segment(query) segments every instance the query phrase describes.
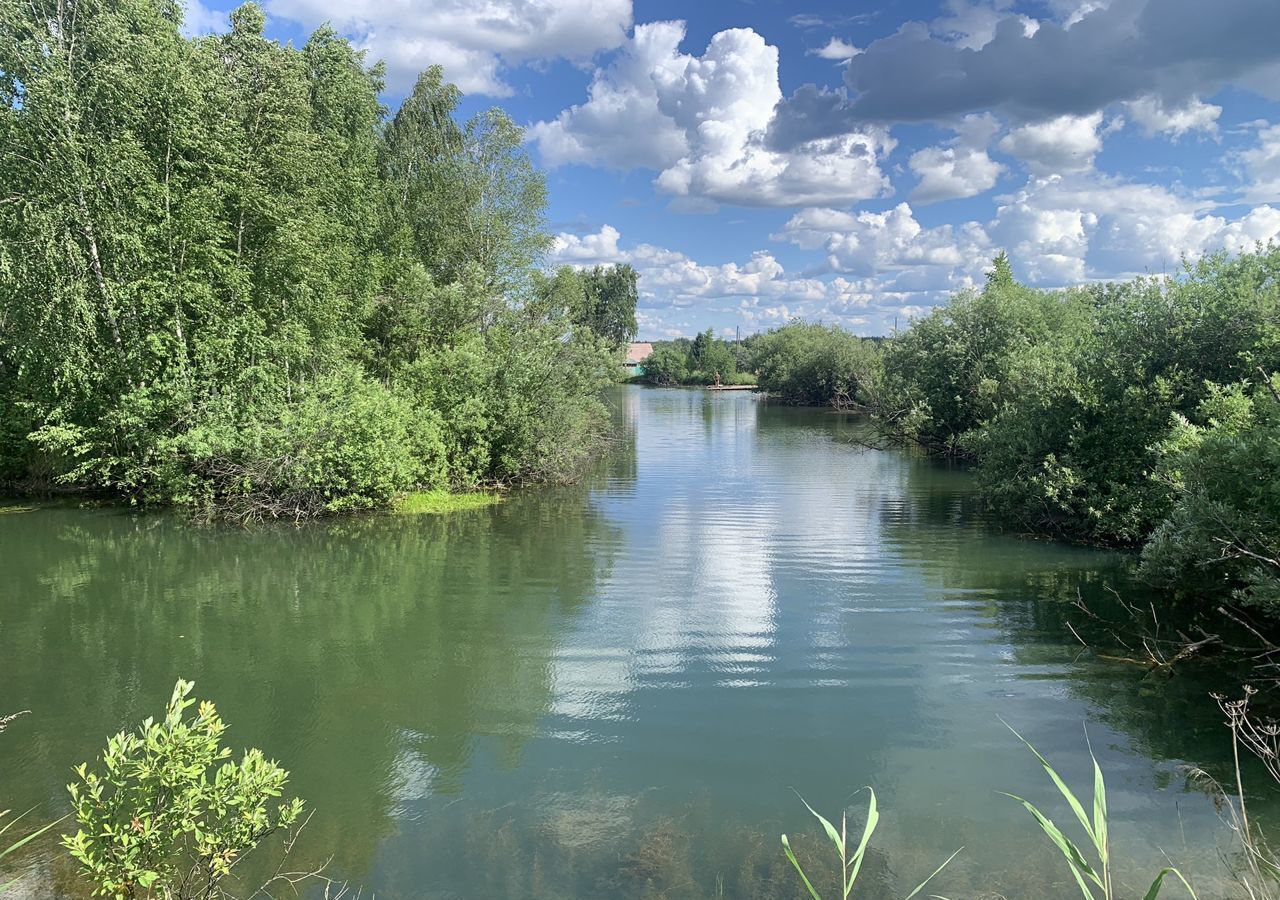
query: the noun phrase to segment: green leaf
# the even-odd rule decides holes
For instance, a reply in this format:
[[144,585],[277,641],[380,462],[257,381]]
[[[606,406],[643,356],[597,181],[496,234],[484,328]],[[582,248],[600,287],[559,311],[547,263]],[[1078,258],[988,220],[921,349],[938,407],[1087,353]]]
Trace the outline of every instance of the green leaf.
[[811,897],[815,900],[821,900],[820,895],[816,891],[802,868],[793,852],[786,834],[782,834],[781,839],[784,850],[786,856],[800,876]]
[[868,787],[870,797],[866,821],[861,839],[852,859],[852,867],[847,882],[844,887],[845,897],[851,892],[859,873],[869,841],[877,826],[879,817],[875,792],[872,788]]
[[1076,846],[1046,817],[1033,805],[1022,798],[1008,793],[1004,794],[1020,802],[1033,816],[1050,839],[1059,849],[1067,859],[1083,894],[1089,900],[1094,900],[1094,896],[1082,876],[1087,876],[1099,886],[1103,887],[1101,880]]
[[42,827],[26,836],[8,847],[0,850],[0,859],[4,858],[27,844],[43,835],[64,820],[66,816],[63,817]]
[[802,802],[813,816],[819,820],[823,827],[828,837],[837,848],[842,856],[845,854],[845,846],[844,841],[839,832],[834,828],[833,824],[824,817],[818,813],[801,797]]
[[964,848],[959,848],[932,873],[903,899],[905,900],[911,900],[961,852]]
[[1094,774],[1094,802],[1093,819],[1094,823],[1093,834],[1100,861],[1104,868],[1108,865],[1109,861],[1106,791],[1103,774],[1097,761],[1090,749],[1090,755],[1093,762]]
[[1178,869],[1170,867],[1166,867],[1159,872],[1152,884],[1144,896],[1142,900],[1156,900],[1161,889],[1164,877],[1169,874],[1175,875],[1182,883],[1193,900],[1198,900],[1196,893],[1187,880]]
[[1097,838],[1089,819],[1082,805],[1045,758],[1036,749],[1033,745],[1024,738],[1011,726],[1001,720],[1012,733],[1033,753],[1071,808],[1093,843],[1097,846]]

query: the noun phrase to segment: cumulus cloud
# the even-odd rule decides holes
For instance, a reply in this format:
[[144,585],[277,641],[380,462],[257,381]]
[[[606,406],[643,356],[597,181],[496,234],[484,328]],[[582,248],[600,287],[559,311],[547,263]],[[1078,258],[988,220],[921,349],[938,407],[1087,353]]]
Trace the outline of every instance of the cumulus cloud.
[[1020,191],[1002,199],[989,231],[998,243],[1007,248],[1033,282],[1057,284],[1092,278],[1123,278],[1138,274],[1172,274],[1184,255],[1192,259],[1221,248],[1234,252],[1280,235],[1280,213],[1266,206],[1259,207],[1234,220],[1216,214],[1200,199],[1183,196],[1157,185],[1133,183],[1117,178],[1094,174],[1050,177],[1032,180]]
[[971,222],[956,228],[948,224],[927,229],[918,222],[910,205],[904,202],[882,213],[866,212],[852,213],[826,208],[805,209],[793,216],[774,237],[810,249],[822,248],[826,253],[828,265],[834,272],[867,276],[911,270],[906,280],[917,282],[911,290],[940,290],[955,285],[968,269],[981,269],[990,254],[991,243],[981,225]]
[[1216,136],[1218,129],[1217,123],[1223,107],[1203,102],[1199,97],[1190,97],[1183,105],[1170,108],[1157,96],[1149,95],[1127,103],[1126,108],[1131,118],[1149,136],[1164,134],[1178,139],[1191,131],[1199,131]]
[[701,264],[680,252],[643,242],[627,250],[619,246],[620,232],[606,223],[598,232],[581,235],[561,233],[554,240],[549,260],[554,264],[583,265],[629,263],[640,273],[641,305],[650,309],[674,306],[686,306],[701,301],[735,298],[766,298],[796,302],[820,300],[827,295],[827,287],[821,280],[791,276],[771,253],[763,250],[756,250],[745,263]]
[[1234,164],[1244,183],[1244,199],[1253,202],[1274,202],[1280,199],[1280,124],[1259,123],[1255,145],[1228,156],[1228,162]]
[[511,89],[502,78],[503,67],[530,61],[561,58],[578,61],[590,59],[597,51],[621,46],[632,23],[632,0],[434,0],[430,3],[414,3],[406,0],[266,0],[268,14],[313,28],[327,22],[355,39],[387,64],[389,84],[396,90],[408,90],[417,74],[431,64],[443,64],[447,77],[465,91],[500,96],[510,95]]
[[1192,259],[1223,248],[1234,253],[1280,237],[1280,210],[1264,204],[1235,219],[1221,215],[1203,200],[1181,195],[1157,185],[1135,183],[1093,172],[1032,177],[1021,190],[998,198],[996,214],[989,220],[924,227],[906,202],[880,213],[848,211],[821,207],[800,210],[774,237],[808,250],[823,250],[829,270],[873,280],[865,290],[879,301],[914,293],[939,301],[949,291],[979,282],[989,259],[1002,247],[1010,251],[1019,277],[1041,286],[1058,286],[1095,279],[1125,278],[1142,273],[1174,273],[1184,255]]
[[822,203],[850,203],[884,194],[890,186],[878,163],[895,145],[885,129],[869,128],[800,141],[782,150],[766,141],[766,132],[781,94],[778,84],[778,50],[750,29],[731,29],[715,34],[703,54],[696,56],[678,50],[685,33],[683,22],[657,22],[637,26],[632,40],[609,66],[595,72],[586,102],[562,111],[556,119],[535,123],[527,132],[548,165],[579,163],[623,169],[642,167],[657,169],[656,187],[679,198],[749,206],[792,206]]
[[925,204],[950,199],[975,196],[992,188],[1005,167],[992,159],[987,152],[987,147],[1000,125],[994,118],[988,114],[967,116],[956,129],[957,136],[946,146],[924,148],[912,154],[907,164],[920,180],[909,196],[914,202]]
[[839,130],[858,123],[942,120],[989,109],[1019,121],[1037,121],[1065,115],[1084,116],[1118,102],[1154,96],[1167,108],[1180,108],[1195,94],[1208,95],[1224,84],[1247,81],[1280,60],[1280,3],[1251,0],[1115,0],[1109,3],[1056,4],[1065,20],[1031,23],[1023,16],[1003,11],[989,27],[978,25],[984,10],[964,3],[953,32],[938,33],[937,23],[907,22],[894,34],[874,42],[849,61],[844,78],[853,98],[838,110],[830,127]]
[[832,36],[826,44],[819,48],[808,51],[809,55],[814,55],[824,59],[839,61],[846,61],[863,51],[848,41]]
[[1086,170],[1092,167],[1094,157],[1103,144],[1097,131],[1102,121],[1102,112],[1096,112],[1085,116],[1063,115],[1046,121],[1027,124],[1015,128],[1000,141],[999,149],[1020,159],[1036,174],[1051,174]]
[[183,18],[182,29],[183,34],[191,37],[214,33],[224,32],[229,29],[229,13],[212,9],[206,6],[199,0],[186,0],[182,3],[183,11]]

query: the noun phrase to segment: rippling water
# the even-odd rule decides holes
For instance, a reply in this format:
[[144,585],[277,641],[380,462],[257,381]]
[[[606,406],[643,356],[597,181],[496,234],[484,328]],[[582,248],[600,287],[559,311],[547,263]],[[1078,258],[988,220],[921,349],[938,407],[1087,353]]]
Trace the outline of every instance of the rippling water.
[[[1069,822],[1035,762],[998,721],[1014,724],[1087,793],[1086,728],[1108,777],[1117,855],[1132,888],[1168,856],[1198,874],[1203,896],[1227,896],[1219,853],[1231,845],[1209,801],[1185,784],[1184,761],[1222,772],[1230,750],[1208,691],[1224,685],[1196,671],[1168,680],[1084,654],[1065,626],[1077,595],[1102,603],[1108,586],[1127,588],[1124,556],[997,535],[976,508],[967,475],[903,453],[860,449],[855,422],[831,413],[769,407],[750,394],[628,388],[613,395],[624,439],[595,476],[580,486],[526,492],[497,507],[440,518],[367,518],[296,529],[196,530],[171,517],[57,508],[0,517],[0,712],[31,708],[0,740],[0,806],[60,808],[71,766],[98,753],[105,735],[159,710],[180,674],[220,705],[233,745],[258,745],[283,761],[315,815],[296,851],[302,862],[332,856],[331,871],[387,898],[799,897],[776,840],[784,829],[804,851],[819,844],[796,794],[831,813],[864,808],[863,784],[877,788],[883,813],[864,897],[901,897],[959,845],[967,848],[934,886],[952,898],[996,890],[1010,897],[1078,897],[1063,864],[1004,790],[1030,797]],[[48,850],[27,882],[33,896],[73,892],[67,868]]]

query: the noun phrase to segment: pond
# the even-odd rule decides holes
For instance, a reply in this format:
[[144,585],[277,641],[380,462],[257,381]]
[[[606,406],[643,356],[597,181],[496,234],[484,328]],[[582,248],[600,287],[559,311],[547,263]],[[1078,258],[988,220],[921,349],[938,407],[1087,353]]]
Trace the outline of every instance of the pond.
[[[583,484],[519,492],[499,506],[439,517],[364,517],[298,528],[200,529],[174,516],[58,507],[0,516],[0,713],[31,709],[0,738],[0,805],[60,815],[72,766],[99,754],[106,735],[159,712],[180,675],[221,708],[232,747],[259,746],[283,763],[314,814],[294,852],[299,866],[332,857],[328,871],[384,898],[800,897],[777,838],[785,830],[806,857],[821,845],[798,794],[827,814],[860,817],[873,785],[883,813],[860,897],[902,897],[959,846],[966,848],[931,887],[945,896],[1079,897],[1062,860],[1007,791],[1032,799],[1063,825],[1075,824],[1031,755],[1000,722],[1015,726],[1089,796],[1087,734],[1107,776],[1120,879],[1139,896],[1166,855],[1194,877],[1203,897],[1228,896],[1220,854],[1232,846],[1210,800],[1186,781],[1185,762],[1225,774],[1231,747],[1209,690],[1228,688],[1197,668],[1170,679],[1093,656],[1069,632],[1077,597],[1104,604],[1110,589],[1128,590],[1129,560],[1118,554],[1003,536],[982,516],[968,474],[904,452],[865,449],[856,420],[824,411],[775,407],[750,394],[628,387],[610,394],[621,426],[619,446]],[[47,843],[26,883],[30,896],[75,895],[71,872]]]

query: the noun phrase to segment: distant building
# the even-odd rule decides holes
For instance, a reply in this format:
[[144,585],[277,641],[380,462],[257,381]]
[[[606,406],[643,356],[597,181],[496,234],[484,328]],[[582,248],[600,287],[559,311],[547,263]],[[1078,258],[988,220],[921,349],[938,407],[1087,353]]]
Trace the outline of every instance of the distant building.
[[643,376],[645,372],[642,362],[653,352],[653,345],[649,342],[632,342],[628,346],[624,363],[624,370],[627,377]]

